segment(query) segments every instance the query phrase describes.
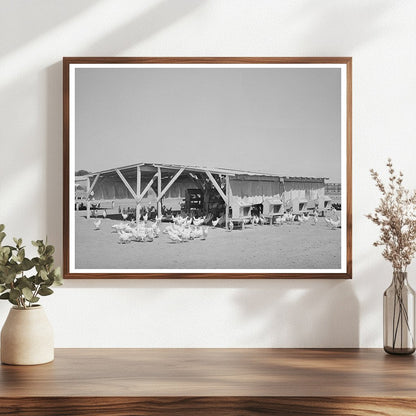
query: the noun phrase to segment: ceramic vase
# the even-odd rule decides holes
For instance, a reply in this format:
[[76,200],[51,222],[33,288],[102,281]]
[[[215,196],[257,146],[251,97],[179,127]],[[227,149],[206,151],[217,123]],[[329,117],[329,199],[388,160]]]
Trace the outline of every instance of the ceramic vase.
[[34,365],[47,363],[53,361],[54,357],[54,342],[53,329],[42,306],[38,305],[24,309],[20,309],[16,307],[11,308],[8,315],[1,332],[1,362],[5,364],[16,365]]

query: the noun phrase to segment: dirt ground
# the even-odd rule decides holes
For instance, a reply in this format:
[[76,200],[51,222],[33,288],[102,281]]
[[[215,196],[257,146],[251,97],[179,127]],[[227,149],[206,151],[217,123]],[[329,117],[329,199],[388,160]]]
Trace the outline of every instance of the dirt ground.
[[[206,241],[198,239],[181,243],[172,243],[167,234],[162,234],[152,242],[132,242],[128,244],[119,244],[119,235],[112,230],[112,225],[122,222],[106,218],[102,220],[100,230],[94,230],[93,219],[87,220],[84,212],[76,212],[76,247],[75,260],[76,268],[83,269],[335,269],[341,267],[341,230],[329,228],[323,218],[319,218],[317,226],[309,222],[302,224],[285,224],[281,226],[251,225],[244,230],[235,230],[228,232],[221,228],[210,227]],[[161,223],[162,231],[169,223]]]

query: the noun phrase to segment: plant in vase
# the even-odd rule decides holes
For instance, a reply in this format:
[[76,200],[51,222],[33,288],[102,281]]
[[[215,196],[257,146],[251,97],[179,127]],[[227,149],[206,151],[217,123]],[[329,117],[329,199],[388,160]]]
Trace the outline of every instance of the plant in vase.
[[7,300],[14,305],[11,309],[1,332],[1,362],[8,364],[38,364],[52,361],[54,357],[53,334],[52,328],[42,307],[37,304],[41,296],[47,296],[53,293],[51,286],[63,284],[59,266],[55,268],[53,255],[55,250],[53,246],[42,240],[32,241],[33,245],[37,247],[38,256],[31,258],[26,257],[26,252],[21,239],[14,238],[14,245],[3,245],[6,235],[4,231],[4,225],[0,223],[0,299]]
[[373,213],[366,216],[373,222],[380,227],[379,239],[372,245],[384,247],[382,253],[383,257],[393,265],[393,277],[391,285],[385,291],[383,297],[383,326],[384,350],[389,353],[396,354],[412,354],[415,350],[415,293],[408,283],[407,278],[407,269],[416,253],[416,191],[411,191],[403,186],[403,173],[395,171],[391,159],[388,159],[387,166],[389,175],[388,182],[384,184],[375,170],[371,169],[371,175],[381,193],[380,203]]

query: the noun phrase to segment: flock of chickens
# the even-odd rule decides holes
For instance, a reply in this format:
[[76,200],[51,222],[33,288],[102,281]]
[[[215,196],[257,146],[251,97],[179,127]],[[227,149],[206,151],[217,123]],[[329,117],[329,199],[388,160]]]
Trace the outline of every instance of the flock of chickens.
[[[122,222],[118,224],[112,225],[113,232],[117,232],[119,236],[119,244],[126,244],[132,242],[153,242],[155,238],[159,237],[161,233],[160,224],[162,218],[158,218],[154,221],[148,221],[148,216],[144,215],[142,221],[134,221]],[[173,218],[173,222],[163,230],[163,234],[167,234],[171,242],[175,243],[189,241],[197,239],[205,240],[208,235],[208,226],[203,226],[204,218],[185,218],[178,216]],[[95,219],[94,224],[95,230],[101,230],[102,219]]]
[[[141,221],[127,221],[127,217],[123,216],[124,222],[112,225],[112,231],[118,233],[120,244],[127,244],[131,242],[152,242],[159,237],[161,233],[166,234],[172,243],[178,243],[196,240],[207,240],[209,228],[207,224],[206,217],[197,218],[176,216],[172,218],[172,222],[166,226],[162,233],[160,226],[162,218],[158,217],[153,221],[148,221],[148,216],[146,213]],[[310,221],[311,225],[316,225],[318,222],[318,212],[308,214],[299,214],[287,213],[275,218],[273,224],[280,226],[284,224],[295,224],[300,225]],[[337,214],[333,211],[331,216],[324,217],[325,223],[329,228],[334,229],[341,227],[341,221]],[[246,224],[263,225],[267,224],[269,220],[261,214],[255,215],[246,220]],[[224,218],[220,217],[211,221],[213,229],[219,224],[224,222]],[[94,226],[97,231],[101,229],[102,219],[94,219]],[[233,222],[229,221],[229,230],[233,230]]]

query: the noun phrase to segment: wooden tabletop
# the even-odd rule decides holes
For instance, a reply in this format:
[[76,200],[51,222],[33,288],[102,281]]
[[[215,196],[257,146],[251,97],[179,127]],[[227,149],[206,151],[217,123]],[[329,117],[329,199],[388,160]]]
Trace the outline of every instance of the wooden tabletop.
[[[84,404],[92,403],[90,398],[101,398],[98,403],[108,403],[107,410],[116,413],[106,413],[103,409],[99,414],[165,414],[159,408],[158,412],[151,413],[151,403],[165,403],[164,409],[168,409],[167,403],[193,403],[193,415],[206,414],[196,412],[195,408],[204,409],[202,402],[220,406],[224,411],[226,403],[230,406],[241,405],[237,413],[216,411],[216,415],[252,415],[257,406],[262,406],[262,414],[343,414],[334,412],[334,406],[341,406],[346,411],[348,405],[348,415],[361,415],[366,413],[353,413],[350,406],[359,406],[360,412],[367,408],[362,406],[389,406],[393,409],[401,409],[399,413],[390,412],[385,414],[416,415],[416,362],[414,356],[391,356],[378,349],[57,349],[54,362],[39,366],[15,366],[1,365],[0,370],[0,404],[17,403],[25,398],[27,406],[31,405],[32,413],[24,413],[21,408],[19,414],[37,414],[33,409],[35,398],[42,398],[43,407],[47,402],[58,407],[56,397],[66,403],[76,403],[69,398],[77,398],[77,408],[80,412]],[[147,404],[143,413],[127,413],[133,409],[126,407],[111,409],[111,403]],[[56,407],[52,414],[95,414],[90,409],[84,413],[61,413]],[[301,404],[306,413],[288,413]],[[316,413],[312,413],[309,407],[314,404],[324,406]],[[183,409],[176,414],[171,407],[170,415],[189,414]],[[286,413],[277,413],[281,408],[286,402]],[[41,415],[50,414],[43,408]]]

